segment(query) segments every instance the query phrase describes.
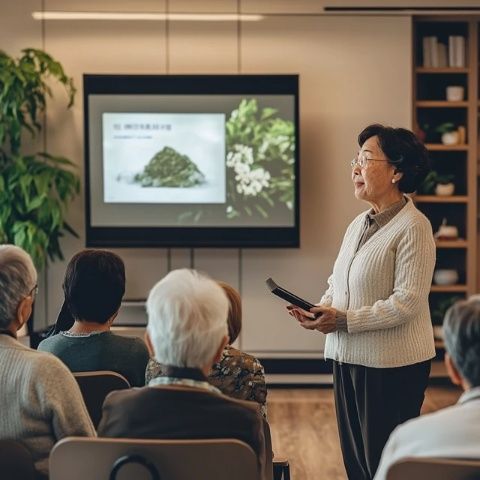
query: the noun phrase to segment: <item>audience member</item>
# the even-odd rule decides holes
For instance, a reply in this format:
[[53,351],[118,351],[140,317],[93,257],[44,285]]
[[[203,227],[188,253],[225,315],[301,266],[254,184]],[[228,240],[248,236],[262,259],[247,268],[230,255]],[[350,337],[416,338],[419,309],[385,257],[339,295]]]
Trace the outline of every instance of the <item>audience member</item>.
[[147,348],[141,339],[117,335],[111,332],[111,326],[118,313],[125,290],[125,271],[123,262],[120,257],[111,252],[100,250],[85,250],[76,254],[68,264],[63,285],[65,297],[65,303],[74,319],[74,323],[69,330],[61,332],[42,341],[37,349],[50,352],[57,356],[69,367],[72,372],[106,370],[114,371],[125,376],[132,386],[143,386],[145,382],[145,370],[149,356]]
[[[254,401],[260,404],[262,408],[262,412],[266,417],[266,403],[267,391],[264,374],[264,370],[258,359],[231,346],[238,336],[242,327],[242,311],[240,294],[232,286],[223,282],[217,282],[223,289],[229,301],[229,310],[227,318],[229,341],[222,354],[220,361],[214,364],[208,377],[208,381],[226,395],[237,399]],[[156,377],[165,375],[161,365],[153,359],[149,360],[146,373],[146,383]]]
[[162,366],[165,376],[153,378],[145,388],[113,392],[107,398],[103,407],[103,416],[98,429],[99,435],[109,437],[187,439],[202,438],[236,438],[249,444],[257,455],[262,479],[272,479],[271,443],[268,425],[261,414],[259,405],[227,397],[206,380],[213,363],[218,362],[228,341],[227,328],[228,301],[221,287],[214,281],[194,271],[184,269],[171,272],[153,287],[147,301],[148,324],[147,329],[147,343],[153,356]]
[[457,302],[447,311],[443,325],[446,348],[445,362],[448,373],[454,384],[462,387],[464,393],[455,405],[407,422],[397,427],[391,435],[383,452],[380,465],[374,480],[385,480],[390,465],[406,457],[478,458],[480,450],[480,302],[475,300]]
[[10,245],[1,245],[0,250],[0,330],[0,403],[2,407],[0,418],[0,438],[19,440],[31,451],[38,472],[46,476],[48,469],[48,457],[51,449],[56,442],[66,436],[94,436],[95,433],[78,386],[72,375],[62,362],[50,354],[33,350],[21,344],[17,339],[17,332],[31,316],[33,303],[37,288],[37,273],[29,255],[20,248]]

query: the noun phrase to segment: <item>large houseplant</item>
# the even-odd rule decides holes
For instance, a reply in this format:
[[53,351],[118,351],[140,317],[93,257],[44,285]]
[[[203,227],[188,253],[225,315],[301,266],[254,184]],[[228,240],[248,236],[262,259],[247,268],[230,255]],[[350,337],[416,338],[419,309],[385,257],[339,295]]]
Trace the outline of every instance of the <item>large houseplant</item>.
[[22,247],[31,255],[38,267],[43,267],[48,259],[62,258],[59,240],[66,230],[75,235],[75,233],[65,221],[65,212],[68,205],[79,191],[79,177],[74,171],[74,166],[70,160],[44,152],[26,152],[24,132],[29,132],[33,137],[42,130],[41,120],[46,107],[46,98],[53,95],[47,82],[54,80],[64,86],[69,100],[67,108],[72,107],[75,91],[73,80],[66,75],[60,63],[41,50],[25,49],[19,58],[14,58],[0,50],[0,243],[13,243]]

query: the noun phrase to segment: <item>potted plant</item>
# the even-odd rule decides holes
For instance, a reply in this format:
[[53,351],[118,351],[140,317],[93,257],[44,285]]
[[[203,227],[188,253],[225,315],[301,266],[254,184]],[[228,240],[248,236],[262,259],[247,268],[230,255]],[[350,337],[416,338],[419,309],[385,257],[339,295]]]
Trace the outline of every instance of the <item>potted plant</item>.
[[421,192],[427,195],[431,194],[435,194],[441,196],[446,196],[453,195],[455,188],[455,184],[451,181],[454,179],[454,175],[448,174],[443,175],[432,169],[427,175],[424,180],[421,186]]
[[69,102],[67,108],[72,107],[75,91],[73,80],[65,74],[61,64],[43,51],[34,49],[25,49],[19,58],[13,58],[0,50],[0,243],[13,243],[20,246],[30,254],[38,267],[43,267],[48,259],[63,258],[59,241],[66,231],[76,235],[72,229],[65,221],[66,208],[79,191],[79,177],[73,170],[74,164],[68,159],[45,152],[29,152],[24,145],[24,132],[29,132],[33,137],[42,130],[41,120],[45,110],[47,96],[51,97],[52,93],[47,81],[53,78],[65,87]]
[[459,143],[460,137],[458,130],[454,123],[450,122],[446,122],[439,125],[435,128],[435,132],[441,135],[441,140],[442,144],[447,145],[455,145]]

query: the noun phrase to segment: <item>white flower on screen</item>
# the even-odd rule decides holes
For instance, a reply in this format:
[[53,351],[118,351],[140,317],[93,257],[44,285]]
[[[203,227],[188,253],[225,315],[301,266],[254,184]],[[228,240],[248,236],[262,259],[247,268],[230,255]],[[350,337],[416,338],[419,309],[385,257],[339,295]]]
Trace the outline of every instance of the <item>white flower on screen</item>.
[[253,151],[252,147],[239,144],[235,144],[232,150],[227,155],[227,161],[226,163],[228,167],[235,168],[238,164],[242,164],[251,165],[254,163]]
[[256,168],[256,169],[247,171],[243,171],[240,175],[240,173],[234,178],[239,182],[237,185],[237,192],[242,193],[246,196],[257,196],[257,194],[261,192],[264,187],[268,187],[271,176],[269,172],[262,168]]

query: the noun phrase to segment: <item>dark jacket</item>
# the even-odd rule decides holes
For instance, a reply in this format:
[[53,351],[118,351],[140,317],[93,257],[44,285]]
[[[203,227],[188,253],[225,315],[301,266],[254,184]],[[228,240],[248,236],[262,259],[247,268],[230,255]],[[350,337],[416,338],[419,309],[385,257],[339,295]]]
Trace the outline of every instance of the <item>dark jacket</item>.
[[257,455],[259,467],[264,480],[272,480],[272,453],[269,427],[256,403],[232,399],[220,394],[197,388],[174,385],[163,385],[112,392],[107,398],[103,406],[103,414],[98,429],[99,437],[157,439],[196,439],[235,438],[247,443]]

